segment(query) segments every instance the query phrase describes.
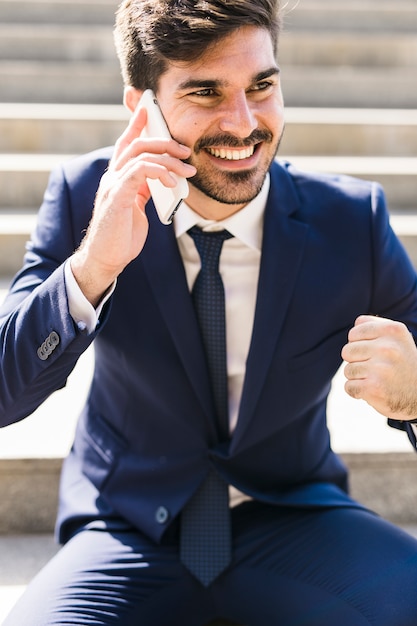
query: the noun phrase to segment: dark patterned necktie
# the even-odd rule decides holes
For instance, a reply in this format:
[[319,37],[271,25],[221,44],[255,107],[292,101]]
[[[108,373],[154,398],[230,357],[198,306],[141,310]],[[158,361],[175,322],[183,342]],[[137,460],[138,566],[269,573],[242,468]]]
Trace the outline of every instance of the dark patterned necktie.
[[[229,434],[225,318],[225,300],[223,283],[219,271],[219,260],[223,242],[233,236],[226,231],[205,232],[194,226],[189,232],[195,243],[201,259],[201,268],[193,288],[192,296],[200,327],[207,360],[216,413],[216,423],[221,441],[227,439]],[[213,468],[196,493],[185,507],[181,516],[181,532],[180,553],[181,561],[204,586],[208,586],[228,565],[231,559],[231,536],[228,485]]]

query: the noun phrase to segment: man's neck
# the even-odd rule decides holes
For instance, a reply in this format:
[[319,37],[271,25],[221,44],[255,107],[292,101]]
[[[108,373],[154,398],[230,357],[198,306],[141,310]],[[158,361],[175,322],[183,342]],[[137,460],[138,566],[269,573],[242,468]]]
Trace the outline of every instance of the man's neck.
[[189,207],[196,213],[205,219],[209,220],[220,221],[227,218],[241,210],[241,209],[249,203],[235,204],[228,204],[222,203],[208,196],[204,193],[190,184],[190,193],[186,200]]

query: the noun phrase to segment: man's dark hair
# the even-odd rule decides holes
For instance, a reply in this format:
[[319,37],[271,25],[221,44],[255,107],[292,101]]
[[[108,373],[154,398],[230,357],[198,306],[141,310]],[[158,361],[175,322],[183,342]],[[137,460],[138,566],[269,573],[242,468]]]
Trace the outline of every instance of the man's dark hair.
[[116,23],[114,33],[116,49],[119,58],[124,84],[142,90],[149,88],[157,90],[159,78],[166,71],[168,61],[194,61],[201,57],[209,46],[243,26],[253,26],[264,28],[271,37],[275,51],[280,27],[279,12],[279,0],[123,0],[116,14]]

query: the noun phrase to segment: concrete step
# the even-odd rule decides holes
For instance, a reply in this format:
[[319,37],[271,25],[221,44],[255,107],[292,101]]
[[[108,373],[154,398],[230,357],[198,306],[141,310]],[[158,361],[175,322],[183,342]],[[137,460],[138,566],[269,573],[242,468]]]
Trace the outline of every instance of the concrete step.
[[[112,105],[82,105],[78,104],[68,105],[60,103],[56,104],[0,103],[0,152],[7,153],[55,153],[78,154],[87,152],[103,146],[113,145],[126,126],[130,115],[122,104]],[[417,128],[417,111],[416,113],[416,130]],[[417,146],[417,131],[416,133],[416,148]]]
[[[286,129],[280,150],[280,154],[324,156],[328,155],[343,156],[415,156],[417,152],[417,110],[397,109],[348,109],[285,107]],[[128,111],[120,104],[113,105],[18,103],[0,103],[0,153],[53,153],[74,154],[83,153],[107,145],[112,145],[124,129],[129,119]]]
[[0,624],[2,624],[12,608],[24,591],[28,583],[36,574],[57,552],[58,548],[51,534],[36,534],[22,535],[14,535],[0,536]]
[[392,68],[380,68],[344,66],[332,67],[313,67],[305,65],[288,65],[282,68],[282,85],[284,97],[287,106],[298,107],[348,107],[371,108],[417,108],[417,82],[415,78],[415,69],[406,67]]
[[36,210],[27,209],[26,211],[20,210],[19,212],[8,210],[0,211],[0,277],[10,276],[15,274],[22,264],[25,251],[25,247],[30,235],[34,228],[36,221]]
[[43,154],[0,154],[0,209],[10,208],[19,209],[22,207],[39,207],[51,169],[64,160],[71,157],[68,155]]
[[417,7],[414,0],[399,0],[393,3],[388,0],[353,0],[349,3],[344,0],[309,0],[309,2],[299,2],[295,0],[291,0],[283,6],[285,29],[293,31],[298,29],[322,31],[324,30],[339,31],[367,32],[384,31],[415,32],[417,25]]
[[0,64],[0,83],[2,87],[2,102],[45,102],[118,104],[122,101],[123,87],[119,69],[116,64],[109,66],[97,63],[77,62],[69,64],[57,63],[45,63],[39,60],[28,61],[6,61]]
[[[301,3],[296,0],[289,0],[283,8],[285,28],[294,30],[301,28],[327,30],[364,30],[369,31],[382,30],[408,32],[415,30],[417,25],[417,10],[414,0],[399,0],[394,4],[388,0],[355,0],[348,2],[341,0],[331,2],[327,0],[311,0],[307,3]],[[114,20],[114,13],[119,3],[112,0],[73,0],[0,0],[0,21],[4,23],[19,22],[57,24],[82,24],[86,23],[105,24],[112,24]]]
[[107,25],[93,24],[82,25],[60,24],[55,25],[26,23],[10,24],[0,23],[0,56],[1,62],[16,60],[29,60],[34,59],[45,62],[58,61],[65,63],[84,61],[109,64],[117,66],[118,62],[114,48],[111,24]]
[[417,269],[417,211],[413,214],[407,214],[409,215],[392,213],[390,221],[393,228],[406,250],[415,268]]
[[97,24],[112,25],[114,21],[114,15],[119,3],[117,0],[0,0],[0,23],[55,24]]
[[282,33],[279,45],[278,59],[284,71],[287,66],[302,65],[314,67],[333,67],[342,66],[391,68],[396,67],[417,67],[417,40],[414,33],[383,32],[379,31],[371,33],[352,30],[338,32],[334,30],[328,31],[310,30],[289,30]]
[[286,127],[279,154],[289,154],[301,156],[346,156],[371,157],[375,155],[391,157],[415,156],[417,144],[417,110],[393,109],[359,109],[307,107],[285,107]]

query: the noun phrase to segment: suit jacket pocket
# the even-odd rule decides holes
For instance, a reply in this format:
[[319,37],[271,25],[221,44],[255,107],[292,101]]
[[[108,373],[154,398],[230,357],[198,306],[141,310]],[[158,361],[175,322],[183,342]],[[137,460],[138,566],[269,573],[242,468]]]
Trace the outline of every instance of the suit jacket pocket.
[[89,414],[81,419],[78,425],[74,446],[74,452],[80,457],[83,472],[98,489],[102,489],[117,465],[121,455],[127,449],[128,445],[121,435],[100,415],[93,415]]

